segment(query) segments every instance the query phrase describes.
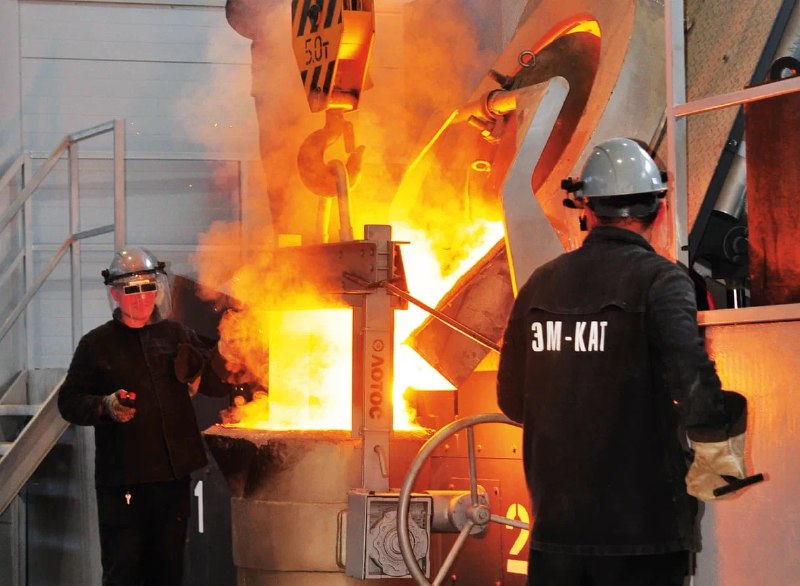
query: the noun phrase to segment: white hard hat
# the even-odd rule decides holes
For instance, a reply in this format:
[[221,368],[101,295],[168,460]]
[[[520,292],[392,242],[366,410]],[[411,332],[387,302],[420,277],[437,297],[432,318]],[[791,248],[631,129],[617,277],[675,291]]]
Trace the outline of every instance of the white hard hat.
[[[595,146],[584,165],[579,182],[575,182],[570,178],[562,181],[562,187],[577,198],[587,198],[592,209],[599,215],[617,217],[643,217],[655,211],[658,207],[660,198],[665,196],[667,188],[664,175],[649,154],[634,139],[618,137],[606,140]],[[565,206],[577,207],[566,203],[572,200],[565,200]],[[635,196],[625,198],[621,201],[620,196]]]
[[666,191],[667,187],[661,172],[650,155],[634,140],[626,138],[613,138],[596,145],[583,167],[581,178],[583,184],[579,195],[590,198],[650,193]]

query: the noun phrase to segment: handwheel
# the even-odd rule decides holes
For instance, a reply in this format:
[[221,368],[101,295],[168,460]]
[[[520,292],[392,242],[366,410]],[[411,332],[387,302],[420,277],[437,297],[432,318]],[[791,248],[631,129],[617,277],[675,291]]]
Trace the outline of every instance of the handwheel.
[[[429,438],[412,461],[399,494],[397,529],[400,551],[409,572],[419,586],[440,586],[468,537],[475,526],[485,527],[490,521],[523,529],[529,528],[527,523],[491,514],[490,509],[479,499],[476,470],[474,438],[474,426],[487,423],[499,423],[521,427],[521,424],[515,422],[500,413],[485,413],[464,418],[446,425]],[[409,534],[408,515],[412,488],[423,463],[439,446],[443,441],[464,428],[467,428],[468,448],[469,476],[471,503],[467,511],[467,519],[454,544],[444,560],[440,569],[433,582],[429,582],[414,556]]]

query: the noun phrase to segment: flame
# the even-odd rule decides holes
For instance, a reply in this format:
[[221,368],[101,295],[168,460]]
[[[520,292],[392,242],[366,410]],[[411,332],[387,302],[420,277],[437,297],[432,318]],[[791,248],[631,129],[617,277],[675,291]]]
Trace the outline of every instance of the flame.
[[[312,291],[300,291],[289,275],[276,275],[269,265],[270,232],[291,232],[314,237],[317,199],[303,188],[295,169],[295,156],[303,139],[322,125],[319,117],[310,116],[296,69],[294,61],[284,28],[273,23],[290,21],[288,3],[253,14],[264,32],[254,53],[254,71],[270,72],[245,80],[257,103],[270,105],[261,111],[258,151],[263,164],[261,169],[249,168],[251,194],[260,191],[272,198],[251,198],[241,224],[216,224],[199,238],[201,245],[192,260],[200,281],[211,291],[223,291],[236,301],[237,310],[225,312],[220,324],[221,348],[231,371],[242,373],[238,381],[253,390],[251,402],[239,397],[230,414],[230,423],[241,427],[279,429],[350,429],[352,404],[352,311],[349,307],[333,308]],[[471,19],[452,18],[458,0],[432,5],[432,13],[410,9],[405,16],[410,52],[425,58],[416,60],[412,75],[400,68],[389,67],[361,102],[356,141],[367,146],[361,178],[352,195],[351,220],[357,235],[364,224],[391,224],[395,241],[409,241],[401,247],[410,294],[433,307],[461,276],[502,237],[502,224],[470,217],[469,193],[456,193],[452,185],[425,183],[424,197],[397,198],[405,190],[399,186],[398,162],[408,169],[430,154],[426,147],[420,155],[420,127],[437,112],[451,112],[497,56],[490,50],[479,47]],[[395,347],[393,388],[395,429],[412,428],[414,414],[407,411],[402,395],[410,388],[424,390],[451,389],[451,385],[403,341],[428,315],[412,304],[406,311],[395,311]],[[290,296],[305,309],[278,312],[283,296]],[[325,152],[329,160],[347,158],[339,141]],[[453,60],[449,48],[456,43],[469,59]],[[445,207],[426,199],[434,192],[449,205]],[[387,42],[383,49],[393,55],[397,45]],[[231,262],[231,250],[243,251],[240,258]],[[284,202],[279,219],[273,203]],[[376,53],[381,50],[383,36],[376,40]],[[422,168],[436,168],[436,161]],[[233,87],[236,81],[219,86]]]
[[[470,231],[473,237],[473,247],[462,256],[458,250],[451,253],[460,255],[456,261],[437,255],[433,243],[426,233],[407,224],[394,223],[395,238],[413,243],[403,247],[403,255],[409,291],[412,295],[430,306],[435,306],[465,272],[477,263],[503,236],[503,223],[479,221],[472,224]],[[402,342],[429,316],[423,309],[410,304],[408,310],[395,313],[395,364],[393,390],[394,404],[394,429],[415,429],[410,412],[397,408],[405,403],[403,397],[408,389],[421,390],[452,390],[453,386],[410,347]],[[451,267],[450,271],[443,271],[442,267]]]
[[[352,313],[348,310],[338,309],[312,310],[266,311],[264,317],[270,323],[264,335],[267,361],[260,363],[265,367],[250,374],[257,374],[253,383],[257,388],[250,402],[239,396],[235,405],[223,418],[227,425],[236,427],[279,430],[296,429],[349,429],[351,413],[350,391],[352,384],[352,350],[349,337],[340,334],[350,331]],[[237,351],[251,371],[250,356],[259,349],[240,346]]]
[[[225,313],[220,328],[230,369],[236,371],[245,363],[257,389],[251,402],[239,401],[230,414],[229,426],[259,429],[351,429],[352,350],[352,313],[350,309],[309,309],[276,311],[269,308],[275,297],[266,291],[264,280],[252,278],[259,270],[251,265],[237,271],[233,295],[246,303],[240,311]],[[503,236],[502,222],[478,222],[473,227],[474,247],[451,264],[438,258],[432,241],[420,230],[408,225],[394,225],[395,239],[410,242],[403,246],[404,264],[411,269],[407,276],[410,294],[433,307],[464,272],[474,265]],[[403,341],[427,318],[427,313],[411,304],[407,311],[395,311],[395,343],[393,392],[394,414],[393,429],[415,429],[414,412],[407,407],[403,396],[409,390],[448,390],[454,387]],[[310,307],[325,305],[323,301],[306,292],[301,304]],[[441,266],[449,266],[450,270],[444,273]],[[280,280],[272,275],[270,281]]]

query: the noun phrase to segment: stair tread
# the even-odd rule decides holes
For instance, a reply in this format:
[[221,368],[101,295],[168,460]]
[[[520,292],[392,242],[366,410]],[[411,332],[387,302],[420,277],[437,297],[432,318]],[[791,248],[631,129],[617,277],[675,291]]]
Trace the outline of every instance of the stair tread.
[[36,414],[41,407],[41,404],[0,404],[0,416],[32,416]]

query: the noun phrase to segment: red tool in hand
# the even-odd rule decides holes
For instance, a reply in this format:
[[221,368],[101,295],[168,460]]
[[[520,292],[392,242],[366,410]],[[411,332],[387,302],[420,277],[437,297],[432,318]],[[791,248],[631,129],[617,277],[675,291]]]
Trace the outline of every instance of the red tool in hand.
[[129,407],[135,407],[136,393],[128,391],[123,389],[118,391],[117,396],[120,404]]

